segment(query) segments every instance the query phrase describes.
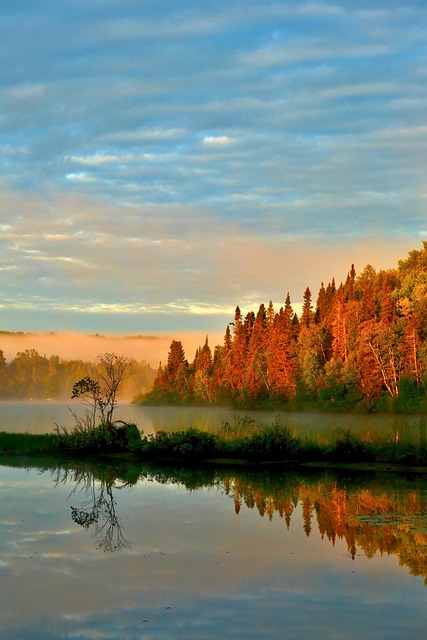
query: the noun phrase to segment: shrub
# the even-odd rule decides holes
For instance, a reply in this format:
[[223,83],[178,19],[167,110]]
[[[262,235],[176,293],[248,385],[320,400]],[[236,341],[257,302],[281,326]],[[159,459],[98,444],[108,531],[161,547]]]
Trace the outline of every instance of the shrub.
[[126,451],[137,452],[141,447],[142,442],[140,432],[135,424],[122,423],[118,426],[115,424],[108,426],[103,423],[93,428],[89,428],[80,422],[71,429],[64,427],[56,427],[56,444],[58,448],[65,449],[72,449],[90,452],[96,451],[101,452],[109,452]]
[[166,457],[198,458],[215,454],[216,448],[216,435],[192,428],[184,431],[170,432],[160,431],[155,434],[150,435],[145,439],[141,450],[146,453],[154,454]]
[[369,443],[363,441],[352,434],[350,429],[337,428],[334,435],[334,440],[330,448],[330,456],[333,460],[341,462],[354,462],[371,461],[375,458],[372,445]]

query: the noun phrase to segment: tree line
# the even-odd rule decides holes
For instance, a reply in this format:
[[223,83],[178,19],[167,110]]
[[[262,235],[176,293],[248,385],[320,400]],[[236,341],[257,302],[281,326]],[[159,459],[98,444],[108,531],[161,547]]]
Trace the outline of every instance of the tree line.
[[359,407],[369,410],[415,411],[427,406],[427,241],[421,249],[410,251],[407,258],[399,261],[397,268],[377,271],[369,264],[358,276],[352,264],[344,282],[337,286],[334,279],[325,286],[322,282],[315,302],[309,288],[305,288],[301,315],[295,313],[288,293],[283,306],[277,311],[271,302],[243,316],[237,305],[233,321],[226,326],[223,344],[216,346],[212,354],[207,337],[204,345],[198,348],[192,362],[188,362],[181,342],[173,339],[166,363],[159,366],[152,391],[139,399],[145,402],[219,404],[241,407],[264,407],[287,406],[294,409],[310,406],[341,409]]
[[[56,355],[48,357],[40,355],[35,349],[25,349],[9,362],[5,358],[2,350],[0,350],[0,399],[39,399],[70,399],[73,386],[77,381],[93,375],[95,363],[79,360],[65,360]],[[120,391],[120,398],[133,398],[142,392],[147,392],[152,388],[155,372],[147,362],[130,360]]]

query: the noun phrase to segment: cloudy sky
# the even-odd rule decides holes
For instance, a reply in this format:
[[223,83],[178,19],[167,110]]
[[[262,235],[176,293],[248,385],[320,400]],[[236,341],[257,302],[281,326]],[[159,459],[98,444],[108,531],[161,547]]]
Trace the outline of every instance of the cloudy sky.
[[181,330],[223,331],[237,304],[246,312],[271,299],[279,307],[289,291],[296,309],[308,284],[315,298],[321,281],[344,280],[352,262],[359,273],[368,262],[376,268],[392,268],[427,237],[426,197],[427,135],[427,6],[425,0],[208,0],[1,0],[0,13],[0,330],[171,333]]

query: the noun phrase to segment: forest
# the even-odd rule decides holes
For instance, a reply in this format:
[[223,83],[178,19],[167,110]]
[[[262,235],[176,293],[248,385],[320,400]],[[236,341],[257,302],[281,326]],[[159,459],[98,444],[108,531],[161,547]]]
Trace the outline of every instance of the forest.
[[[3,351],[0,350],[0,400],[14,399],[23,400],[31,399],[44,400],[48,399],[67,400],[71,399],[71,391],[75,382],[93,374],[94,363],[80,360],[65,360],[56,355],[48,357],[42,356],[34,349],[25,349],[9,362],[5,359]],[[152,388],[155,372],[146,361],[131,360],[127,372],[119,391],[119,398],[131,399],[143,391],[148,391]]]
[[294,311],[289,293],[281,309],[276,310],[271,302],[243,316],[238,305],[233,319],[226,327],[223,343],[211,350],[208,340],[198,349],[192,362],[188,362],[181,341],[172,340],[166,364],[160,363],[152,390],[138,399],[143,403],[216,404],[247,408],[267,408],[284,407],[290,409],[314,408],[328,410],[349,410],[413,412],[427,410],[427,241],[420,250],[412,250],[394,269],[377,271],[369,264],[359,275],[352,264],[344,282],[337,285],[334,279],[326,285],[322,282],[315,301],[308,286],[304,291],[302,311],[299,317]]

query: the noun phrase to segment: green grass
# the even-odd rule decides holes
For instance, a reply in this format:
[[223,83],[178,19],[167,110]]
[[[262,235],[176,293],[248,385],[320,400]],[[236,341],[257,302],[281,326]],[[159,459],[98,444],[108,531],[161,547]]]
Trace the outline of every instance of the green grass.
[[57,448],[66,451],[73,450],[77,452],[95,453],[106,452],[131,452],[135,449],[138,449],[141,443],[141,435],[136,425],[124,423],[119,427],[112,425],[108,428],[105,424],[101,424],[93,428],[87,426],[81,422],[77,422],[74,428],[57,427],[55,434]]
[[128,424],[108,429],[102,424],[94,428],[84,428],[80,423],[73,428],[57,428],[53,434],[40,434],[0,432],[0,455],[20,455],[37,456],[41,455],[58,456],[96,456],[101,454],[124,453],[132,453],[135,449],[139,449],[141,444],[141,435],[135,424]]
[[12,455],[18,453],[22,455],[40,455],[57,452],[57,437],[53,434],[44,434],[14,433],[0,432],[0,453],[3,455],[11,454]]
[[102,425],[92,429],[84,429],[78,426],[73,429],[57,429],[56,433],[41,435],[0,433],[0,454],[44,455],[97,457],[110,454],[125,454],[144,461],[154,460],[177,461],[192,465],[208,461],[235,463],[239,461],[251,464],[269,462],[273,463],[282,462],[290,464],[310,463],[333,464],[373,463],[409,466],[427,466],[427,447],[425,443],[414,444],[397,440],[391,436],[383,440],[369,441],[352,433],[350,429],[336,429],[329,441],[319,443],[314,436],[299,436],[286,424],[258,425],[253,419],[247,418],[235,418],[234,424],[225,423],[218,433],[210,433],[192,428],[172,432],[160,431],[147,437],[133,424],[124,424],[111,430]]
[[297,435],[287,424],[276,423],[264,426],[257,425],[251,418],[244,419],[238,418],[232,426],[226,423],[221,431],[215,434],[193,429],[171,432],[160,431],[150,436],[143,436],[140,444],[134,451],[142,458],[148,460],[152,459],[177,460],[192,462],[211,460],[231,461],[242,460],[250,463],[267,462],[307,463],[314,462],[340,464],[367,463],[380,463],[418,466],[427,465],[427,447],[423,444],[416,445],[397,441],[391,438],[374,443],[365,440],[353,434],[350,429],[336,429],[328,442],[318,443],[315,437]]

